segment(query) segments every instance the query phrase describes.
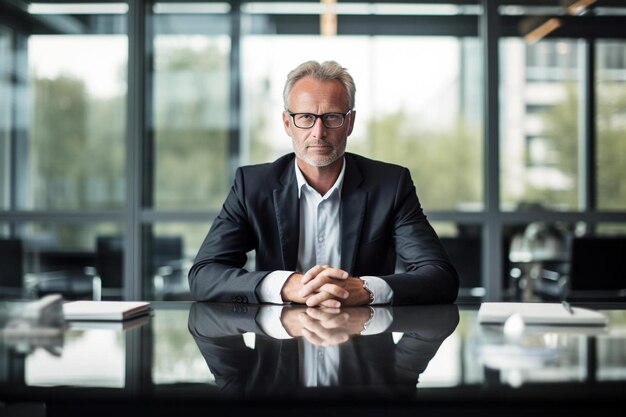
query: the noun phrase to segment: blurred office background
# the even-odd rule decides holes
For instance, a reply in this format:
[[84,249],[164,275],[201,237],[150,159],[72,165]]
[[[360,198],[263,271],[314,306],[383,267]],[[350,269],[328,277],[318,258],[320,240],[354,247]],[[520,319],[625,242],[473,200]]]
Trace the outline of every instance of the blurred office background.
[[492,300],[564,297],[586,291],[594,296],[621,297],[626,287],[626,54],[626,1],[592,0],[327,1],[52,1],[0,0],[0,286],[6,297],[29,297],[59,291],[67,298],[174,300],[189,299],[186,272],[229,190],[236,166],[271,161],[292,148],[281,126],[282,88],[287,72],[306,59],[337,60],[353,74],[357,84],[357,122],[347,150],[410,167],[423,207],[461,273],[462,296]]

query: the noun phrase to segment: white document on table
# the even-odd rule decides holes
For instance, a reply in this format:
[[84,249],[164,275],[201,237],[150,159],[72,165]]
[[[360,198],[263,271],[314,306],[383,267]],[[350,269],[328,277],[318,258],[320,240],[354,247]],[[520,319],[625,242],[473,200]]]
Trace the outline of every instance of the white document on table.
[[516,314],[522,318],[525,324],[558,325],[603,326],[608,323],[608,318],[602,313],[591,309],[576,307],[570,307],[566,304],[558,303],[530,303],[508,302],[485,302],[481,304],[478,313],[478,321],[482,324],[503,324],[507,319]]

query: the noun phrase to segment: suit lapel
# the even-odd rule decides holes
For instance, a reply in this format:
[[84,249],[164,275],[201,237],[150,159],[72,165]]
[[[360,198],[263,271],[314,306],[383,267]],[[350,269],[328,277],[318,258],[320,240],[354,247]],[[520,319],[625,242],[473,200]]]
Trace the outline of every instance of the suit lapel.
[[299,240],[299,203],[297,193],[297,184],[294,169],[293,162],[288,163],[281,177],[282,188],[277,188],[273,190],[273,199],[283,261],[283,266],[284,270],[295,270],[297,265],[297,260]]
[[362,181],[362,177],[358,168],[350,156],[346,154],[346,168],[342,190],[341,215],[342,242],[341,243],[341,268],[353,275],[356,258],[357,249],[360,241],[362,225],[366,209],[367,193],[358,187]]

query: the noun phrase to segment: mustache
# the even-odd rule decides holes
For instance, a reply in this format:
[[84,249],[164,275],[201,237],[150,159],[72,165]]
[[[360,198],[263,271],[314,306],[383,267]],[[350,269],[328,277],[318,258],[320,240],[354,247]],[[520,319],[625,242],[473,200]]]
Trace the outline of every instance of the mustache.
[[328,146],[332,147],[332,146],[329,142],[317,140],[313,140],[315,141],[304,142],[306,143],[304,145],[308,147],[311,146]]

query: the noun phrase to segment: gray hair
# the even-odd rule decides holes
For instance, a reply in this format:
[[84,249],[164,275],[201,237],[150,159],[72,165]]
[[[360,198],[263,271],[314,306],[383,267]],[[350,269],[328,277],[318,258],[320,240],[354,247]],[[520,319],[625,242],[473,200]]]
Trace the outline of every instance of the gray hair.
[[283,98],[286,111],[288,107],[288,99],[292,89],[296,82],[305,77],[311,77],[319,81],[331,81],[335,80],[340,82],[344,87],[348,95],[348,99],[349,109],[353,109],[355,104],[356,87],[352,76],[348,73],[346,68],[334,61],[326,61],[322,63],[315,61],[307,61],[294,69],[288,74],[283,93]]

